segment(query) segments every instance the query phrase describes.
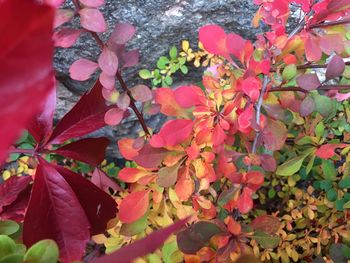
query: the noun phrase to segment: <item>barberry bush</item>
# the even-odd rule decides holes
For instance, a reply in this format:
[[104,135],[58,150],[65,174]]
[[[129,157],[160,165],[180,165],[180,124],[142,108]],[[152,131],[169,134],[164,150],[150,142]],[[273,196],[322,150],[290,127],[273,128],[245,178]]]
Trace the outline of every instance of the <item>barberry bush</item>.
[[[99,36],[109,29],[99,8],[104,4],[104,0],[72,0],[72,10],[61,0],[27,1],[5,0],[0,3],[1,26],[0,53],[0,77],[1,127],[0,158],[3,180],[0,186],[0,262],[70,262],[82,260],[96,262],[345,262],[350,259],[350,227],[348,223],[350,204],[349,147],[350,137],[350,71],[349,26],[350,0],[253,0],[258,9],[251,26],[267,25],[268,31],[257,35],[254,42],[228,32],[219,25],[205,25],[200,28],[198,50],[190,48],[190,41],[183,40],[180,53],[176,47],[170,48],[169,56],[159,57],[156,70],[142,69],[139,76],[149,82],[151,88],[144,84],[128,87],[123,77],[123,70],[139,63],[139,50],[127,50],[127,43],[135,33],[135,26],[122,22],[117,23],[106,41]],[[95,61],[81,57],[70,66],[69,73],[72,79],[82,81],[95,78],[95,84],[57,124],[52,125],[56,102],[56,86],[52,61],[54,48],[71,48],[82,34],[90,34],[101,51]],[[142,128],[137,138],[124,138],[114,142],[102,137],[94,138],[87,135],[107,125],[116,126],[131,113],[135,114]],[[204,68],[202,78],[187,86],[172,87],[174,72],[188,73],[192,66]],[[117,144],[122,155],[128,162],[126,166],[118,168],[104,161],[106,148],[109,143]],[[143,115],[163,114],[169,118],[157,132],[149,128]],[[72,19],[80,20],[79,29],[69,26]]]

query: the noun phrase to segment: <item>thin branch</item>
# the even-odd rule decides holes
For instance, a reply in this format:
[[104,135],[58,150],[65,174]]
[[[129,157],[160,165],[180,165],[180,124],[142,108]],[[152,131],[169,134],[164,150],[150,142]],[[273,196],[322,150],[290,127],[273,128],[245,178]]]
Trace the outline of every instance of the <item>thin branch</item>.
[[[308,91],[296,86],[291,86],[289,87],[274,87],[268,90],[268,92],[293,91],[308,93],[310,91]],[[327,91],[332,90],[350,90],[350,85],[323,85],[319,87],[318,86],[317,90]]]
[[[306,64],[302,65],[297,65],[297,69],[299,70],[306,69],[323,69],[328,67],[328,64]],[[277,70],[276,68],[272,68],[271,67],[270,72],[276,72]],[[345,61],[345,65],[350,65],[350,61],[346,62]],[[283,69],[286,67],[281,67],[280,70],[283,71]]]
[[[256,113],[255,120],[257,125],[260,129],[260,127],[261,109],[263,101],[263,98],[267,89],[267,84],[268,86],[269,79],[267,75],[264,75],[263,85],[261,91],[258,101],[256,105]],[[252,148],[252,152],[253,154],[256,153],[257,149],[257,147],[258,139],[260,135],[260,130],[256,132]]]
[[9,149],[8,152],[10,154],[16,153],[21,154],[33,155],[35,154],[35,150],[33,149],[22,149],[16,148],[14,149]]
[[341,20],[334,21],[319,23],[321,24],[314,24],[309,26],[308,28],[310,29],[326,27],[331,26],[337,25],[350,23],[350,19],[343,19]]

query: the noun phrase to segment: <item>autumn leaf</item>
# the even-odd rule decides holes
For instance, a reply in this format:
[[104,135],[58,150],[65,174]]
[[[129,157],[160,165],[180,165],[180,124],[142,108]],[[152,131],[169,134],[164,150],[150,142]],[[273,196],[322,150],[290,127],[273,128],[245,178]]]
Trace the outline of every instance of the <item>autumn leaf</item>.
[[335,150],[338,148],[344,148],[350,146],[347,144],[326,144],[317,149],[315,154],[319,157],[324,159],[328,159],[333,157],[335,154]]
[[149,190],[140,190],[142,191],[133,192],[131,193],[123,199],[119,206],[119,218],[121,222],[126,223],[131,223],[137,220],[143,216],[147,212],[149,204]]
[[264,144],[267,150],[276,151],[282,149],[285,144],[285,142],[287,138],[287,129],[285,125],[282,122],[270,119],[268,119],[267,123],[264,128],[262,132],[262,136]]
[[90,31],[94,32],[101,33],[106,31],[107,27],[105,20],[102,13],[98,10],[94,8],[84,8],[79,11],[80,19],[80,20],[82,27]]

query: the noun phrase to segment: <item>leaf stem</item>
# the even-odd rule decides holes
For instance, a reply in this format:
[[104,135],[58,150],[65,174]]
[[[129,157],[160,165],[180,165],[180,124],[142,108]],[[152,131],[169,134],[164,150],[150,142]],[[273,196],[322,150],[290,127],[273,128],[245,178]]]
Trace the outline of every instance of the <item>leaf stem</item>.
[[336,25],[345,24],[350,23],[350,19],[343,19],[341,20],[333,21],[320,23],[311,25],[308,28],[310,29],[326,27]]
[[[291,86],[289,87],[274,87],[268,90],[268,92],[276,92],[291,91],[295,91],[307,93],[310,91],[308,91],[296,86]],[[323,85],[319,87],[318,86],[317,90],[329,91],[330,90],[350,90],[350,85]]]

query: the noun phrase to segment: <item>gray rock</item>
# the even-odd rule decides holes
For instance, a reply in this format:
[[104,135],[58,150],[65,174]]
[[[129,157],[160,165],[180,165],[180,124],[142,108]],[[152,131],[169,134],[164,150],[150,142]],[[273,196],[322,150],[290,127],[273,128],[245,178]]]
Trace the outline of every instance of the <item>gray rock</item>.
[[[225,28],[226,32],[235,32],[249,39],[254,39],[254,35],[263,30],[252,28],[251,21],[257,8],[251,0],[131,0],[107,0],[105,5],[102,9],[109,27],[110,31],[100,36],[106,41],[116,22],[128,22],[134,25],[137,29],[136,35],[129,45],[130,49],[139,49],[141,56],[140,64],[122,73],[126,82],[130,87],[140,82],[151,85],[138,77],[138,71],[142,68],[154,69],[157,59],[166,53],[171,45],[180,46],[181,40],[188,39],[194,47],[197,43],[198,30],[201,26],[212,23],[218,24]],[[58,78],[64,85],[59,87],[58,106],[58,111],[55,116],[59,118],[67,111],[83,92],[90,88],[94,80],[83,82],[74,81],[69,78],[68,68],[77,59],[82,57],[95,60],[100,51],[98,46],[88,34],[84,34],[72,48],[56,50],[54,64]],[[128,119],[124,120],[122,124],[114,128],[107,127],[93,134],[94,136],[106,135],[115,142],[119,138],[127,136],[135,136],[141,128],[132,114]],[[181,76],[175,79],[175,84],[185,81],[195,82],[200,79],[200,72],[197,68],[193,73],[186,77]],[[164,122],[164,117],[160,116],[147,117],[147,122],[152,128],[157,129],[160,123]],[[108,153],[113,156],[118,155],[115,144]],[[77,27],[79,22],[75,20],[71,26]]]

